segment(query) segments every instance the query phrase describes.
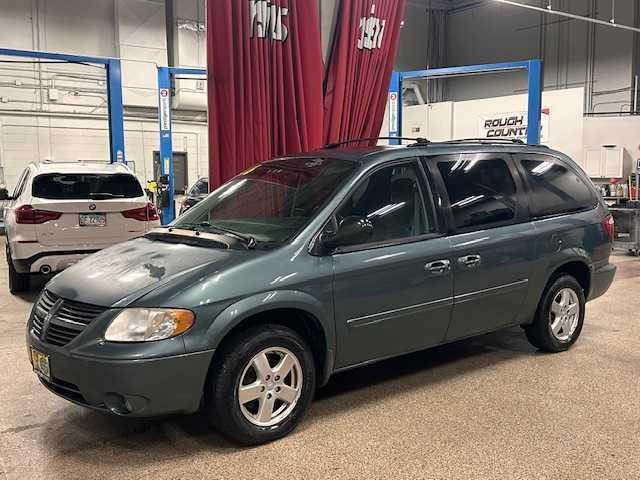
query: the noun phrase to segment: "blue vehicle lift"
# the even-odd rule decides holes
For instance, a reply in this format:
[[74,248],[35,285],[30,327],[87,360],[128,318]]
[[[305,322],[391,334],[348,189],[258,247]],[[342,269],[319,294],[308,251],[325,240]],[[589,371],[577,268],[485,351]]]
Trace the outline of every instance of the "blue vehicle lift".
[[172,77],[183,75],[189,75],[202,76],[207,74],[206,69],[175,67],[158,67],[158,92],[160,143],[160,164],[161,174],[168,176],[169,182],[167,186],[168,202],[168,206],[162,209],[162,224],[170,223],[175,217],[174,182],[173,162],[172,129],[171,109],[172,87],[171,83]]
[[[389,108],[390,122],[389,137],[402,137],[402,109],[403,105],[402,96],[403,81],[407,79],[426,78],[440,78],[450,76],[478,74],[506,72],[523,70],[528,73],[528,107],[527,114],[528,118],[527,139],[528,144],[540,144],[542,77],[542,60],[533,59],[524,61],[442,68],[402,72],[393,71],[389,92]],[[395,145],[400,144],[400,140],[391,139],[389,143]]]
[[126,163],[124,137],[123,102],[121,71],[121,63],[119,59],[100,57],[85,56],[36,51],[0,48],[0,55],[36,59],[50,61],[104,66],[106,73],[110,151],[110,163]]

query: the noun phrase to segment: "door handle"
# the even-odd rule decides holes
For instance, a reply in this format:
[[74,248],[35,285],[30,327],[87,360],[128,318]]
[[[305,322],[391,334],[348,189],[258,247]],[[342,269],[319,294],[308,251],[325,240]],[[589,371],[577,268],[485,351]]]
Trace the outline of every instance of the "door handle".
[[479,266],[481,263],[481,256],[479,255],[466,255],[468,256],[459,257],[458,260],[459,264],[465,267],[469,268],[473,268]]
[[446,259],[442,259],[427,263],[425,266],[425,270],[431,273],[436,274],[444,274],[450,270],[450,261]]

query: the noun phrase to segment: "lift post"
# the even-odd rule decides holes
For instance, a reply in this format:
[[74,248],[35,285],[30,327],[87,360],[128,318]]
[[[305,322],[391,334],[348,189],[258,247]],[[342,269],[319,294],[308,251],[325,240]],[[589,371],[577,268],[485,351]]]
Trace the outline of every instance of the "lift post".
[[199,76],[206,75],[207,71],[204,69],[177,67],[158,67],[158,111],[160,140],[159,147],[160,167],[161,175],[167,175],[169,180],[167,187],[168,205],[162,209],[162,224],[170,223],[175,217],[174,181],[173,162],[172,127],[172,116],[171,112],[172,102],[172,77],[179,75],[195,75]]
[[[402,137],[402,115],[403,101],[402,96],[403,80],[419,78],[440,78],[450,76],[505,72],[523,70],[528,72],[527,144],[540,144],[540,138],[542,98],[542,61],[537,59],[523,61],[489,64],[462,66],[402,72],[393,71],[389,92],[390,137]],[[400,144],[400,139],[388,142],[395,145]]]
[[37,51],[0,48],[0,56],[8,56],[82,64],[102,65],[106,70],[107,92],[107,97],[109,129],[110,159],[111,163],[126,163],[124,138],[123,101],[121,70],[121,63],[119,59],[103,57],[96,57]]

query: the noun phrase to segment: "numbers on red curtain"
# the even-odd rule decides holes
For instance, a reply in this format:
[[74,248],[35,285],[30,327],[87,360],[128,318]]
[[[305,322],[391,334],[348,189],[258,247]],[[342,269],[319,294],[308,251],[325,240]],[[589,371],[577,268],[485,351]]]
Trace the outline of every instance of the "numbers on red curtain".
[[357,46],[360,49],[372,50],[381,48],[386,24],[386,20],[375,16],[375,4],[372,4],[370,15],[361,17],[359,26],[360,28],[360,33]]

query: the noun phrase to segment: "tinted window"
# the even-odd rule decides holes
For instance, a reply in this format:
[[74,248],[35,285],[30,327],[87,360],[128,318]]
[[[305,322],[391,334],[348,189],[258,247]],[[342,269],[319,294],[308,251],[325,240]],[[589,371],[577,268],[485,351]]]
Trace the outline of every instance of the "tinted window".
[[190,209],[175,221],[174,225],[205,231],[216,231],[216,227],[251,236],[263,244],[284,242],[301,229],[316,213],[350,175],[357,164],[346,160],[319,158],[290,158],[265,163],[249,169],[215,190],[210,196]]
[[439,161],[438,167],[444,181],[449,198],[456,228],[483,227],[501,223],[513,221],[516,215],[517,207],[516,190],[513,178],[506,162],[501,159],[484,159],[480,160],[472,158],[468,160]]
[[206,195],[209,193],[208,178],[201,178],[192,186],[187,195],[193,196]]
[[530,209],[533,216],[544,216],[580,210],[588,208],[595,204],[595,199],[591,191],[583,180],[573,171],[548,156],[544,159],[532,160],[521,160],[530,185]]
[[34,178],[33,185],[33,197],[61,200],[66,199],[84,199],[104,197],[127,198],[133,198],[142,196],[143,192],[139,183],[133,175],[127,174],[43,174]]
[[347,217],[355,216],[368,218],[373,223],[374,232],[370,242],[380,242],[417,236],[434,232],[434,222],[427,214],[419,180],[419,172],[415,164],[387,167],[374,173],[358,186],[355,191],[336,214],[338,224]]

